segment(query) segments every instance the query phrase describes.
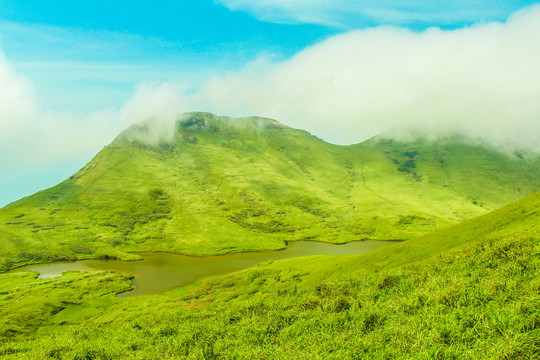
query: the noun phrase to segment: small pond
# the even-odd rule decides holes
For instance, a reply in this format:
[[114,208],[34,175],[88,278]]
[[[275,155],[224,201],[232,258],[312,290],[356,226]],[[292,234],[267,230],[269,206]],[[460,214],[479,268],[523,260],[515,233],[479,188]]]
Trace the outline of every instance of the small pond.
[[25,266],[12,271],[37,271],[40,278],[49,278],[60,276],[62,272],[75,270],[88,271],[110,270],[133,275],[133,290],[118,295],[121,296],[129,296],[153,294],[187,285],[201,278],[205,277],[233,272],[249,267],[261,262],[301,256],[318,255],[347,255],[364,253],[393,244],[394,242],[366,240],[368,241],[356,241],[345,244],[337,245],[311,241],[303,241],[291,242],[285,250],[257,252],[248,252],[219,256],[197,257],[167,253],[147,253],[141,254],[145,260],[137,261],[99,260],[87,260],[72,262],[58,262]]

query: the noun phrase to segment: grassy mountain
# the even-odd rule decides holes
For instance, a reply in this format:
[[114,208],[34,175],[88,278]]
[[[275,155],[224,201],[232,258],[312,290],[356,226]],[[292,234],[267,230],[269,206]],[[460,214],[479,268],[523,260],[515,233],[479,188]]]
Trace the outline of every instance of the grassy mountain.
[[[190,287],[158,295],[114,299],[109,293],[115,289],[120,292],[125,286],[125,278],[103,273],[89,275],[68,273],[57,279],[36,280],[25,274],[0,274],[0,286],[11,283],[17,285],[0,287],[0,311],[13,316],[0,318],[0,355],[13,359],[40,358],[78,359],[144,358],[207,359],[231,358],[240,359],[268,358],[277,359],[486,359],[537,359],[540,355],[540,309],[538,305],[540,256],[540,192],[488,214],[436,232],[366,254],[350,256],[317,256],[268,262],[240,272],[203,281]],[[71,288],[85,289],[95,295],[77,296],[70,292]],[[108,286],[95,293],[92,282],[106,280]],[[47,294],[47,312],[36,311],[44,306],[35,300]],[[26,309],[22,315],[12,310],[18,307]],[[20,324],[33,324],[36,317],[40,326]]]
[[258,118],[233,119],[204,113],[192,113],[175,125],[174,138],[168,142],[150,142],[153,126],[146,124],[130,127],[73,176],[56,186],[11,204],[0,210],[0,269],[4,270],[26,263],[82,258],[107,258],[136,259],[138,251],[165,251],[199,255],[221,254],[230,252],[283,248],[288,240],[311,239],[330,242],[342,242],[361,239],[405,239],[474,217],[516,200],[540,188],[540,157],[522,152],[508,154],[458,138],[450,138],[432,142],[422,140],[403,142],[377,138],[352,146],[338,146],[327,143],[303,131],[290,128],[268,119]]

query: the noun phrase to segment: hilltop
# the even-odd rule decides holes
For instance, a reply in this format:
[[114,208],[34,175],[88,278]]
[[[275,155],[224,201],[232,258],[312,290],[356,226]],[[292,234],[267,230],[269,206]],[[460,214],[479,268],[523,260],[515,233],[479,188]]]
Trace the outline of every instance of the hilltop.
[[204,113],[189,113],[176,123],[170,139],[156,141],[151,123],[139,124],[128,128],[78,172],[58,185],[25,198],[0,209],[0,271],[24,264],[64,259],[101,258],[138,259],[137,251],[165,251],[196,255],[212,255],[233,252],[284,248],[288,241],[307,239],[337,243],[365,239],[401,240],[428,233],[488,212],[540,189],[540,157],[524,152],[506,153],[456,137],[434,141],[418,140],[407,142],[377,137],[356,145],[340,146],[327,143],[305,131],[290,128],[270,119],[255,117],[236,119]]

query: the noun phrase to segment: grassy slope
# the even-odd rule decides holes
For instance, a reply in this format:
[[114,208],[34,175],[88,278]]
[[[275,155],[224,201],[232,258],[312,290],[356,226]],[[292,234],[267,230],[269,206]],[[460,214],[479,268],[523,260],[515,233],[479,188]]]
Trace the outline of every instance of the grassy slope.
[[[538,305],[540,288],[540,192],[483,216],[437,232],[363,255],[334,257],[319,256],[275,261],[160,295],[117,299],[111,303],[93,299],[83,304],[67,306],[64,310],[50,316],[34,337],[24,338],[15,333],[4,336],[0,354],[10,358],[137,358],[250,359],[257,358],[332,359],[355,358],[378,359],[410,358],[421,359],[532,359],[540,357],[540,309]],[[0,299],[7,313],[16,303]],[[40,286],[25,278],[26,287]],[[1,274],[1,280],[16,274]],[[22,324],[33,319],[18,319]],[[48,284],[63,281],[65,276]]]
[[78,272],[65,272],[61,278],[47,279],[37,279],[37,273],[24,272],[3,274],[0,278],[0,322],[0,338],[9,338],[13,336],[30,335],[40,327],[49,322],[51,317],[69,307],[78,307],[82,304],[97,299],[110,303],[114,301],[114,295],[119,292],[129,290],[131,281],[129,276],[111,272],[99,272],[94,274]]
[[408,143],[377,139],[350,146],[338,146],[327,143],[303,131],[285,127],[272,120],[256,118],[232,119],[196,112],[179,125],[173,143],[156,146],[145,145],[136,140],[146,130],[145,126],[128,129],[81,170],[62,183],[0,209],[0,271],[23,264],[64,259],[113,257],[125,259],[137,259],[136,251],[166,251],[200,255],[220,254],[239,251],[283,248],[287,240],[310,239],[331,242],[342,242],[361,239],[404,239],[476,216],[515,200],[540,188],[540,158],[527,154],[505,154],[455,138],[432,143],[423,141]]

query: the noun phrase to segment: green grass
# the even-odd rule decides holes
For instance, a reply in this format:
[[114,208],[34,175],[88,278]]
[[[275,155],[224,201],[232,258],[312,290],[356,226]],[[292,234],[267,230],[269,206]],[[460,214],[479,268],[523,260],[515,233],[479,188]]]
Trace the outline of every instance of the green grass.
[[[29,331],[11,332],[0,331],[0,356],[16,359],[41,358],[74,359],[159,358],[182,359],[411,359],[537,359],[540,355],[540,273],[540,192],[488,214],[436,232],[366,254],[351,256],[316,256],[268,262],[240,272],[201,281],[197,284],[158,295],[127,298],[102,298],[117,285],[118,291],[125,286],[125,279],[111,274],[79,275],[68,273],[57,279],[39,280],[28,274],[0,274],[0,292],[14,292],[11,298],[0,297],[0,308],[7,314],[16,314],[14,320],[23,329],[38,316],[40,326]],[[40,307],[39,298],[46,295],[49,302],[56,303],[61,294],[68,300],[71,287],[77,289],[96,277],[109,277],[109,287],[95,296],[82,299],[76,304],[68,304],[60,311],[44,317],[35,312],[30,316],[17,315],[15,298],[27,293],[29,307]]]
[[488,212],[540,189],[540,159],[537,155],[504,153],[457,138],[429,141],[401,142],[376,138],[357,145],[339,146],[327,143],[303,131],[289,128],[269,119],[253,118],[234,119],[203,113],[193,113],[177,124],[173,142],[152,146],[138,140],[147,130],[146,125],[134,126],[123,133],[73,176],[56,186],[23,199],[0,209],[0,271],[31,263],[92,258],[137,259],[136,251],[163,251],[197,255],[208,255],[284,248],[286,241],[305,239],[338,243],[362,239],[408,239]]
[[0,331],[0,338],[5,339],[15,338],[32,334],[39,328],[49,323],[54,316],[67,308],[72,309],[95,299],[106,299],[113,300],[116,293],[129,290],[131,280],[129,276],[111,272],[98,272],[93,274],[76,272],[66,272],[61,278],[49,279],[37,279],[37,273],[25,272],[3,274],[0,278]]

